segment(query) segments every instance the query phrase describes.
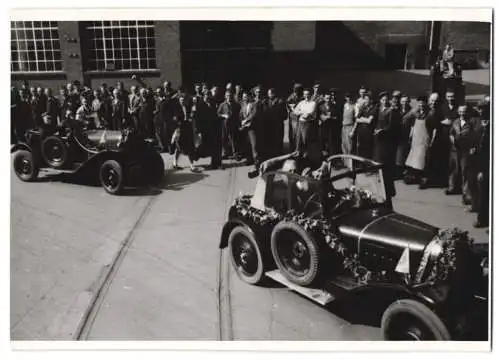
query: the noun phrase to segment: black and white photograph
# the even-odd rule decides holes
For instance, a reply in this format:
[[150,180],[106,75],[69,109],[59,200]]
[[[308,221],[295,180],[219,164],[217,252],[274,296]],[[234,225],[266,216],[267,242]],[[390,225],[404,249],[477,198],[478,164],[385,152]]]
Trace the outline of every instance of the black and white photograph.
[[313,20],[290,20],[279,17],[243,18],[174,16],[161,9],[148,13],[98,11],[69,15],[15,11],[10,16],[10,187],[10,341],[25,347],[32,343],[116,341],[275,342],[288,341],[361,342],[413,345],[417,342],[484,344],[490,350],[491,335],[492,147],[491,125],[493,8],[469,9],[472,18],[463,15],[433,18],[432,8],[409,20],[404,11],[400,18],[347,17],[333,10]]

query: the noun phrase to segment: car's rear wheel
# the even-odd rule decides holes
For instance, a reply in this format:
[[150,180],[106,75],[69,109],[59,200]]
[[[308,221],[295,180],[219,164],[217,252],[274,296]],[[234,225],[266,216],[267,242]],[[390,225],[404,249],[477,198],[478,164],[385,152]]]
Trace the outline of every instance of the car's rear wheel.
[[428,307],[422,303],[411,299],[403,299],[395,302],[388,307],[383,315],[381,324],[384,340],[411,341],[447,341],[451,339],[450,334],[446,326],[440,318]]
[[17,177],[21,180],[28,182],[32,181],[38,177],[39,169],[34,162],[33,156],[31,152],[26,150],[20,150],[15,153],[13,161],[13,167]]
[[264,277],[264,264],[262,254],[258,244],[253,234],[249,230],[242,226],[237,226],[229,233],[228,245],[231,262],[239,277],[247,283],[255,285],[261,283]]
[[299,225],[294,222],[283,221],[277,224],[272,233],[271,238],[271,249],[274,260],[278,268],[285,277],[292,282],[298,285],[305,286],[310,285],[318,278],[320,254],[319,247],[315,239]]
[[118,161],[114,160],[106,160],[101,166],[99,175],[101,184],[105,191],[111,194],[116,195],[120,194],[123,190],[124,186],[124,174],[122,165]]
[[56,136],[50,136],[45,139],[42,144],[42,155],[46,163],[50,166],[57,169],[63,168],[67,164],[68,158],[68,149],[64,141]]

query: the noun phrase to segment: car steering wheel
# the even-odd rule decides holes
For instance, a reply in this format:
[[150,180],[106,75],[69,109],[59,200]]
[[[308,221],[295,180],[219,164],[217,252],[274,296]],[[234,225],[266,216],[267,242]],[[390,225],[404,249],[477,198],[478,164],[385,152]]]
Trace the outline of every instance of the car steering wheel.
[[313,193],[304,203],[303,208],[303,212],[306,213],[306,211],[310,205],[312,205],[316,204],[318,209],[319,210],[314,211],[310,216],[314,216],[319,214],[322,210],[322,204],[320,199],[315,199],[320,196],[319,195],[318,193]]

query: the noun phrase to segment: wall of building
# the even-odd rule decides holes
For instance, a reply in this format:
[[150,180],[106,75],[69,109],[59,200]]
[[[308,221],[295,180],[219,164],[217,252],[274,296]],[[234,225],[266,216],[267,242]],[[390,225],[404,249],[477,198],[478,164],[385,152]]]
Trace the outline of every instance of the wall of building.
[[459,50],[468,50],[483,49],[490,50],[491,23],[482,22],[442,22],[441,41],[442,46],[449,43]]

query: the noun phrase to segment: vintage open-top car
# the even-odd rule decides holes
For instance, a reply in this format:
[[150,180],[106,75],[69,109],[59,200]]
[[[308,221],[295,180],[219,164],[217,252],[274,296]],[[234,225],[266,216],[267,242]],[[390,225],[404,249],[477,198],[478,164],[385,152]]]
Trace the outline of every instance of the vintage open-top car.
[[[394,211],[385,191],[383,166],[373,161],[350,155],[336,155],[328,159],[328,171],[318,178],[280,171],[266,171],[258,178],[255,193],[238,197],[230,209],[228,219],[222,230],[220,248],[229,248],[229,257],[240,278],[249,284],[260,284],[266,275],[324,306],[341,295],[370,289],[382,303],[381,329],[386,340],[439,340],[462,339],[470,335],[478,317],[471,309],[487,313],[488,271],[488,250],[476,248],[467,233],[455,228],[443,230]],[[350,165],[342,169],[335,166],[340,161]]]
[[26,141],[20,142],[12,146],[11,151],[14,155],[13,160],[13,167],[16,174],[21,181],[32,181],[37,178],[40,169],[51,168],[66,173],[81,177],[90,182],[99,182],[106,191],[111,194],[120,194],[126,186],[136,186],[159,185],[164,178],[164,162],[155,145],[155,139],[146,139],[130,130],[85,130],[78,128],[59,128],[57,132],[46,133],[43,129],[31,129],[26,132]]

